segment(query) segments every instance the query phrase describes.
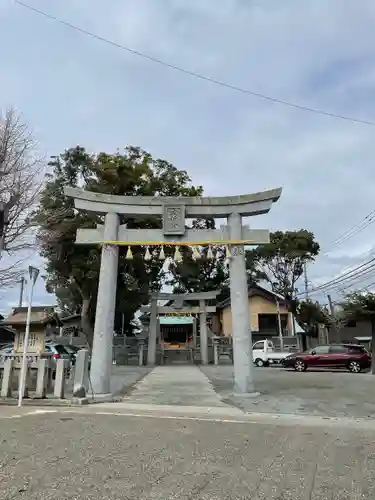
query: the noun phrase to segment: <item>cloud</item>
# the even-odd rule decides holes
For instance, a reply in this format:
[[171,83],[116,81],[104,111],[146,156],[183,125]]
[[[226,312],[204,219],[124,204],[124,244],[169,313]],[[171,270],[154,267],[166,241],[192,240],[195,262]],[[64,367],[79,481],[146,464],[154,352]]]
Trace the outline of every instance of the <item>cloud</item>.
[[[20,108],[36,131],[47,154],[54,154],[76,143],[86,145],[89,149],[113,151],[127,144],[136,144],[188,171],[196,183],[202,183],[207,194],[235,194],[283,186],[283,196],[268,215],[249,222],[254,226],[287,229],[307,228],[313,231],[326,252],[309,271],[311,281],[333,276],[354,262],[353,247],[371,247],[375,242],[370,232],[363,232],[338,248],[329,248],[332,240],[373,210],[373,168],[375,128],[300,111],[222,88],[161,66],[95,40],[9,3],[1,12],[3,28],[0,33],[0,43],[8,48],[3,55],[0,89],[7,102]],[[143,0],[111,0],[69,0],[64,2],[33,1],[32,5],[133,49],[244,88],[334,113],[375,121],[374,85],[375,5],[373,1],[350,2],[317,0],[255,0],[205,0],[161,0],[154,2]],[[334,258],[333,250],[343,252]]]

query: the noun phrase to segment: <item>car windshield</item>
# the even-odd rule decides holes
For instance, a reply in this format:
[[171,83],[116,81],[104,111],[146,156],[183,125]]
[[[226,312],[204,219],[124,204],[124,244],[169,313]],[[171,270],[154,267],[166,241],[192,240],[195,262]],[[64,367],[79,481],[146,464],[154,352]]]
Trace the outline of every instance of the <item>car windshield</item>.
[[58,354],[63,355],[69,354],[69,353],[65,348],[64,346],[59,344],[55,344],[54,347]]
[[69,352],[73,353],[77,353],[80,349],[78,347],[71,345],[67,345],[63,347]]
[[61,355],[66,355],[70,353],[65,349],[65,347],[64,346],[59,344],[47,343],[45,346],[46,353],[47,352],[55,352]]
[[13,346],[6,346],[0,349],[0,354],[6,354],[10,353],[13,349]]

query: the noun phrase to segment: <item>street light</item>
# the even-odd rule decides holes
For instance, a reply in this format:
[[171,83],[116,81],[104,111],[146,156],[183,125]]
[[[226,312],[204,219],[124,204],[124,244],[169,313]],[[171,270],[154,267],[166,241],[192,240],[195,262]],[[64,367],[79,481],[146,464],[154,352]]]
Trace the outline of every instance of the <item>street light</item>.
[[30,277],[29,286],[28,311],[27,312],[26,327],[24,339],[23,353],[20,379],[19,388],[18,407],[21,407],[26,383],[27,360],[27,356],[29,337],[30,332],[31,312],[33,295],[35,284],[39,274],[39,269],[29,265],[29,273]]

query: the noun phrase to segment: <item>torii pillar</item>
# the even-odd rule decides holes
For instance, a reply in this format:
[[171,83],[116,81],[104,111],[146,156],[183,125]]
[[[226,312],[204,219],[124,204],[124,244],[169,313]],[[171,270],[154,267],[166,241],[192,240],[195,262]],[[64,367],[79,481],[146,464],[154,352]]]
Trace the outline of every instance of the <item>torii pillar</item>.
[[[248,302],[244,245],[256,245],[269,243],[269,232],[265,230],[252,230],[242,224],[242,217],[252,216],[268,213],[281,194],[281,188],[253,194],[229,197],[140,197],[108,195],[68,187],[64,190],[66,195],[74,197],[76,209],[106,214],[105,225],[92,229],[78,229],[75,243],[82,244],[103,245],[91,367],[91,379],[94,393],[103,394],[110,392],[110,381],[112,358],[114,307],[117,279],[118,245],[148,245],[160,242],[178,245],[201,245],[216,244],[229,245],[231,254],[230,265],[230,288],[232,312],[234,365],[234,391],[240,393],[254,393],[252,374],[252,346],[250,316]],[[127,229],[125,225],[118,227],[118,214],[153,216],[163,216],[163,229]],[[216,230],[200,230],[186,229],[186,218],[228,218],[228,225]]]

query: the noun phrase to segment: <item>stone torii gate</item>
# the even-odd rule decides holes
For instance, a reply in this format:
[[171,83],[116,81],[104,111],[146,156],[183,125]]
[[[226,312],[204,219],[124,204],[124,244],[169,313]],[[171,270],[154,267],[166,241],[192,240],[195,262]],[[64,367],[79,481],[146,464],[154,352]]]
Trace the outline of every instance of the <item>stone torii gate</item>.
[[[227,245],[230,251],[230,288],[233,334],[234,378],[234,392],[243,393],[253,392],[251,335],[244,245],[255,245],[269,243],[269,230],[252,229],[242,225],[242,217],[268,213],[281,194],[281,188],[258,193],[229,197],[144,197],[108,195],[66,187],[65,194],[74,198],[77,209],[105,214],[105,224],[94,229],[78,229],[75,243],[88,245],[102,244],[102,250],[91,366],[91,379],[94,393],[101,394],[109,393],[112,362],[113,331],[118,265],[118,245],[172,245],[201,246],[213,244]],[[163,229],[128,229],[123,225],[119,226],[119,214],[128,215],[163,216]],[[185,218],[227,218],[228,225],[218,230],[202,230],[186,229]]]
[[[207,291],[209,292],[188,293],[184,294],[158,293],[151,295],[151,305],[141,307],[142,312],[150,313],[150,318],[149,335],[147,363],[154,366],[156,358],[156,344],[157,334],[158,314],[166,314],[180,312],[184,312],[194,314],[199,314],[200,324],[200,341],[201,363],[208,364],[208,345],[207,322],[207,313],[211,313],[216,311],[216,306],[210,306],[206,305],[206,300],[211,300],[216,298],[220,291]],[[199,306],[191,306],[187,308],[183,306],[183,303],[190,300],[199,301]],[[162,300],[175,301],[171,306],[157,306],[158,300]]]

